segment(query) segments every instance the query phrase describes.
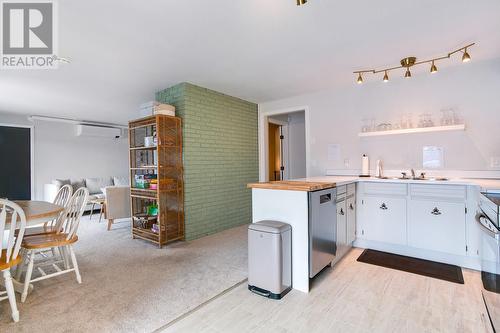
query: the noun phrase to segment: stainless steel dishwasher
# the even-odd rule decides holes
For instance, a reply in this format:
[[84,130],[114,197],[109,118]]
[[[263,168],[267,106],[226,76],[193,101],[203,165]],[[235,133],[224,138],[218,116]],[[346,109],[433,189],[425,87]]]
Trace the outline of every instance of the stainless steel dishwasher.
[[337,225],[336,200],[336,188],[309,192],[309,273],[310,279],[317,274],[325,267],[331,264],[335,258],[337,249],[336,242]]

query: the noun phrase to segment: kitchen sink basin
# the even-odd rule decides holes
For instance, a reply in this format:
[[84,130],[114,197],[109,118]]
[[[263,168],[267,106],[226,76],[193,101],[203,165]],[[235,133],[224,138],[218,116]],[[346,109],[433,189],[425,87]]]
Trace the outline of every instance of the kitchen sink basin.
[[408,180],[408,181],[412,180],[425,181],[449,181],[449,179],[447,178],[442,177],[432,178],[418,178],[420,177],[412,178],[394,177],[379,177],[379,179],[385,179],[404,180]]

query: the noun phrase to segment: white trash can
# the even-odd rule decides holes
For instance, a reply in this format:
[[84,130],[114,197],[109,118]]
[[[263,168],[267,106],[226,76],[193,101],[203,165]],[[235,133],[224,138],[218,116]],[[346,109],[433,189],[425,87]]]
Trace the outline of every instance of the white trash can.
[[291,288],[291,225],[282,222],[272,221],[261,221],[251,224],[248,228],[248,286],[249,290],[259,295],[273,299],[281,299]]

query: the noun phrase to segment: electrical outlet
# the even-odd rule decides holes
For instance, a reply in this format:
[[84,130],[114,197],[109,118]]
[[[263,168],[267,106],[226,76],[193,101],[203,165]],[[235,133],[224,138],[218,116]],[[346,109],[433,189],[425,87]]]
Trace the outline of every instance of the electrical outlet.
[[493,168],[500,168],[500,156],[494,156],[490,158],[490,167]]
[[345,168],[349,168],[350,162],[350,160],[348,159],[344,159],[344,166]]

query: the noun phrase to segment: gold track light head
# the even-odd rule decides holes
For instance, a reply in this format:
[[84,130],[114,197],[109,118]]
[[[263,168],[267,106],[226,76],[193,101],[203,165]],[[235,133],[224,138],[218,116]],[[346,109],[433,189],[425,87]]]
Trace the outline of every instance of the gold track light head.
[[303,5],[307,3],[307,0],[297,0],[296,2],[297,6],[299,6]]
[[364,83],[363,82],[362,74],[360,72],[357,79],[357,83],[360,84]]
[[467,51],[467,48],[465,48],[464,51],[462,58],[462,62],[464,62],[465,63],[470,61],[471,59],[470,55]]
[[408,66],[404,76],[406,78],[411,78],[411,72]]
[[383,82],[388,82],[389,80],[388,74],[386,70],[383,78]]
[[436,73],[438,70],[435,64],[434,60],[433,59],[432,64],[430,69],[430,73]]

